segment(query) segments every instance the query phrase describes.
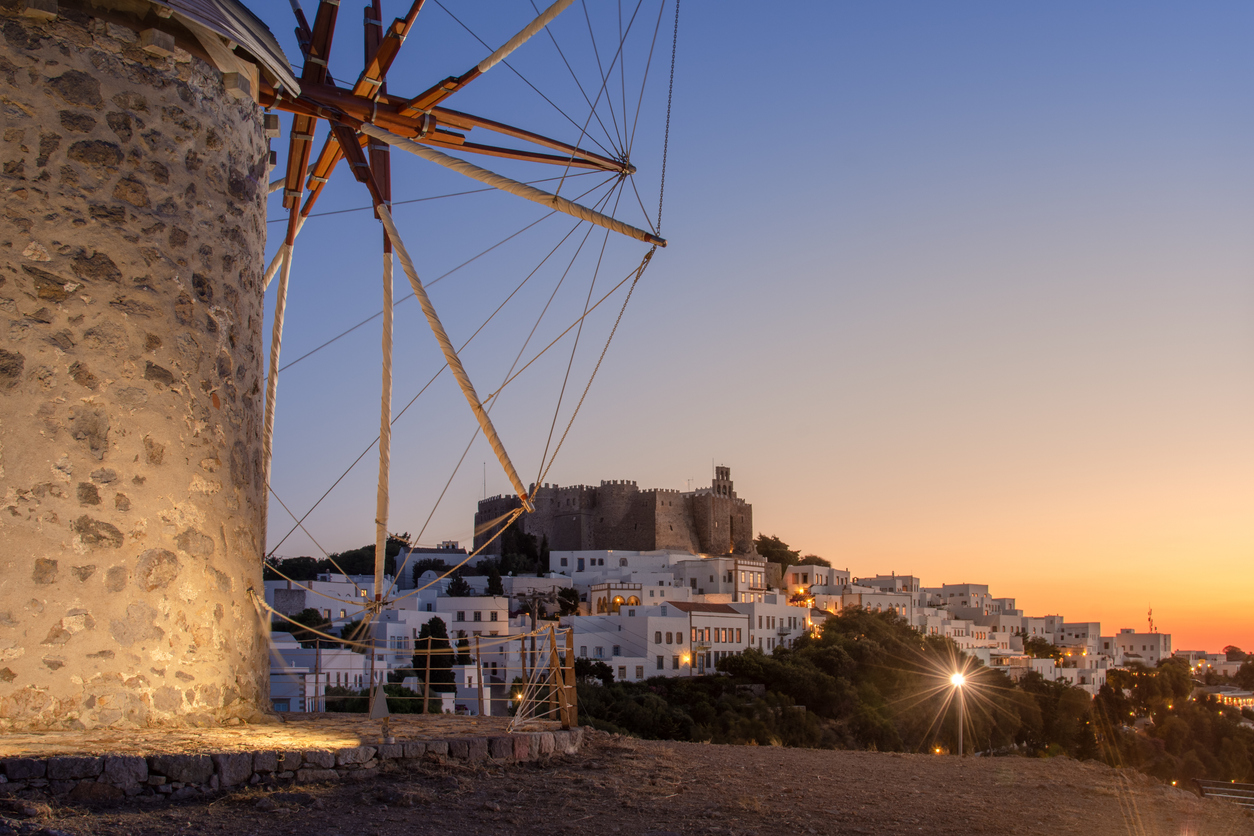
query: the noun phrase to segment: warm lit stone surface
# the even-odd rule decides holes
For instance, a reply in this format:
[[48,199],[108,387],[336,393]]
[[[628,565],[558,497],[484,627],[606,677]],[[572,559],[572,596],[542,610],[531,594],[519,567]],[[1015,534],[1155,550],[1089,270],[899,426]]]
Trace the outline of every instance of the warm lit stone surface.
[[[469,738],[499,739],[507,735],[509,717],[469,717],[450,715],[394,715],[389,724],[396,743],[380,745],[380,721],[349,714],[283,714],[284,722],[198,729],[158,728],[135,730],[99,729],[87,731],[12,732],[0,736],[0,761],[58,756],[147,756],[250,752],[305,752],[306,760],[328,769],[337,765],[335,752],[369,746],[390,757],[419,757],[427,751],[448,755],[448,741]],[[552,721],[530,721],[521,730],[542,734],[546,739],[536,744],[547,754],[555,744],[552,736],[560,727]],[[392,748],[439,742],[422,750],[393,753]],[[506,757],[505,744],[497,742],[492,757]],[[345,764],[363,753],[345,755]]]
[[230,728],[67,731],[0,735],[0,796],[23,792],[65,797],[84,803],[109,803],[137,795],[190,798],[237,786],[303,784],[365,779],[424,763],[442,763],[445,759],[464,763],[536,761],[554,754],[577,754],[584,741],[584,729],[561,730],[554,721],[534,721],[511,733],[507,717],[400,716],[390,720],[391,743],[380,740],[381,724],[359,715],[288,715],[288,722]]
[[226,96],[219,71],[183,51],[161,59],[140,51],[135,31],[96,18],[70,0],[52,22],[19,16],[17,6],[0,3],[0,318],[0,730],[218,724],[238,718],[258,719],[269,689],[264,627],[246,591],[260,582],[260,371],[266,146],[256,105]]

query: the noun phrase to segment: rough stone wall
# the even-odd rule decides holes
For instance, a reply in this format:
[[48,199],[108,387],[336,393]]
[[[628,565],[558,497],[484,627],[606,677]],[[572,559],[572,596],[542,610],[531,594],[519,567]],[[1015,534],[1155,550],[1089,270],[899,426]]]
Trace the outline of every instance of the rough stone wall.
[[652,550],[655,538],[651,511],[635,483],[627,482],[604,482],[596,491],[595,548],[611,548],[629,550]]
[[648,492],[653,498],[656,539],[655,549],[675,549],[695,552],[700,551],[699,544],[684,496],[679,491],[669,490],[656,490]]
[[138,50],[136,32],[63,5],[56,21],[34,21],[0,5],[0,108],[3,112],[0,234],[0,537],[0,729],[209,724],[261,719],[258,709],[268,704],[268,664],[263,625],[245,590],[261,586],[260,372],[266,145],[256,105],[227,96],[218,70],[180,50],[165,59]]
[[752,522],[752,506],[738,498],[721,496],[709,493],[700,493],[687,498],[701,552],[707,554],[755,554]]
[[[472,550],[477,550],[484,547],[497,533],[503,527],[500,523],[489,526],[489,523],[507,514],[522,505],[516,496],[497,496],[481,500],[478,504],[474,519],[475,527],[475,533]],[[490,553],[499,553],[499,541],[495,541],[486,550]]]
[[[675,549],[710,554],[755,554],[751,506],[735,495],[727,468],[723,468],[713,487],[690,495],[663,489],[640,490],[634,481],[606,481],[597,487],[545,485],[532,491],[536,511],[520,518],[525,531],[539,538],[547,537],[551,551],[616,549],[637,550]],[[516,497],[496,497],[480,502],[475,518],[476,528],[520,505]],[[480,546],[486,534],[476,536],[476,547]]]

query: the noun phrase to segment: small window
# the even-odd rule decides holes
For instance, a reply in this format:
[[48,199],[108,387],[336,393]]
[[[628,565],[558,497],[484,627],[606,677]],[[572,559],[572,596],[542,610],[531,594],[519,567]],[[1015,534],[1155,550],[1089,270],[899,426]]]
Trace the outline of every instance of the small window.
[[626,666],[618,666],[618,676],[621,681],[626,679]]
[[568,565],[568,559],[564,557],[560,559],[560,566],[565,567]]
[[[644,665],[639,665],[635,667],[635,678],[638,680],[644,678]],[[660,656],[659,659],[660,662]]]
[[455,621],[460,622],[465,622],[465,611],[457,611]]
[[680,657],[677,655],[672,655],[672,670],[680,670]]
[[673,634],[670,632],[666,633],[665,643],[669,645],[673,643],[672,638]]
[[594,653],[595,658],[600,659],[604,658],[603,647],[601,646],[596,646],[594,650],[595,650],[595,655]]
[[346,618],[346,611],[345,609],[341,609],[339,613],[339,617],[342,618]]
[[664,662],[664,658],[661,654],[656,657],[656,670],[661,671],[665,669]]
[[477,622],[482,621],[482,611],[475,611],[473,614],[473,621]]
[[579,656],[583,658],[587,658],[587,646],[583,646],[581,645],[579,649]]
[[621,646],[615,644],[612,649],[613,650],[612,655],[616,657],[621,655]]
[[661,631],[655,631],[655,638],[654,643],[658,644],[662,643],[662,635]]
[[742,628],[736,628],[736,639],[735,639],[737,643],[741,643],[742,639]]
[[498,612],[492,611],[490,614],[489,620],[493,622],[498,621]]

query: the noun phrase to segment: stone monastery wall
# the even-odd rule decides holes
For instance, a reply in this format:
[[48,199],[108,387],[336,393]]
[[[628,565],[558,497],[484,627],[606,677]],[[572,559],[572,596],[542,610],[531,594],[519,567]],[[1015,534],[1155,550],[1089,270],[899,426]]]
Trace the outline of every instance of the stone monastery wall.
[[[663,489],[640,490],[634,481],[603,481],[598,487],[545,485],[532,490],[536,511],[520,519],[526,533],[548,540],[549,549],[554,551],[612,549],[645,551],[660,549],[672,549],[711,554],[753,553],[752,506],[735,497],[728,477],[724,495],[705,490],[689,493]],[[475,518],[476,528],[520,505],[514,497],[495,497],[481,502]],[[478,534],[475,543],[477,549],[491,533]]]

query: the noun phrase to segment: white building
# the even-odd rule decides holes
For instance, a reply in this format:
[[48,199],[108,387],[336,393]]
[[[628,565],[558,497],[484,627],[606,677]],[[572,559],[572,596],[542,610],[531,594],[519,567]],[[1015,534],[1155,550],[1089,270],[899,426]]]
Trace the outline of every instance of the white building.
[[1171,657],[1171,635],[1164,633],[1139,633],[1131,628],[1122,628],[1114,638],[1124,657],[1125,663],[1139,662],[1148,667],[1156,667],[1160,660]]

